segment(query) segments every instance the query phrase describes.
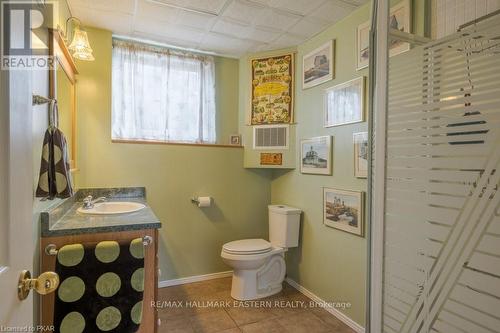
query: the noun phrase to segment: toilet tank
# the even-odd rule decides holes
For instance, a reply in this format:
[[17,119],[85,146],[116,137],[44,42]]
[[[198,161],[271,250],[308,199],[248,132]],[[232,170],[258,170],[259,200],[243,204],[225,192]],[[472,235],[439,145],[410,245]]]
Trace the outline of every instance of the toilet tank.
[[269,239],[271,244],[276,247],[289,248],[298,246],[301,210],[299,209],[283,205],[269,205]]

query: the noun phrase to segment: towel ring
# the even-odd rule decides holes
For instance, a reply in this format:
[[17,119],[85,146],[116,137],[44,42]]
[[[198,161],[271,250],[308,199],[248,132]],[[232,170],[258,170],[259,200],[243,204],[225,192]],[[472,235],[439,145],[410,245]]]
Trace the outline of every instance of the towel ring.
[[[55,256],[58,254],[58,250],[56,245],[54,244],[48,244],[45,248],[45,254],[51,256]],[[153,239],[152,237],[147,235],[142,238],[142,243],[145,247],[150,245],[153,243]]]

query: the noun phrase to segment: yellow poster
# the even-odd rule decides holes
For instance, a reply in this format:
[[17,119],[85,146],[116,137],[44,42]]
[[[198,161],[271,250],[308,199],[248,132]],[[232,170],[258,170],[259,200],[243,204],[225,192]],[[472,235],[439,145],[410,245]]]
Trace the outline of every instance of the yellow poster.
[[256,59],[252,60],[252,97],[251,120],[251,125],[281,123],[290,123],[293,119],[293,98],[294,76],[294,64],[293,53],[279,56]]

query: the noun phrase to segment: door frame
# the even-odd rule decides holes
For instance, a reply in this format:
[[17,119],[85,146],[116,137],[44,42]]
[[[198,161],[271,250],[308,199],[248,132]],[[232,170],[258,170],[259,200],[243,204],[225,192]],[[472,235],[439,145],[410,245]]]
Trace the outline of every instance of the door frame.
[[367,313],[367,327],[366,331],[375,333],[383,332],[382,310],[383,300],[383,274],[385,207],[386,150],[387,128],[388,78],[388,68],[389,54],[388,50],[389,38],[389,15],[390,5],[388,0],[373,0],[373,13],[370,54],[370,74],[372,78],[370,86],[370,106],[371,110],[370,125],[374,139],[372,146],[370,175],[368,180],[369,186],[369,192],[371,196],[370,205],[369,259],[369,299]]

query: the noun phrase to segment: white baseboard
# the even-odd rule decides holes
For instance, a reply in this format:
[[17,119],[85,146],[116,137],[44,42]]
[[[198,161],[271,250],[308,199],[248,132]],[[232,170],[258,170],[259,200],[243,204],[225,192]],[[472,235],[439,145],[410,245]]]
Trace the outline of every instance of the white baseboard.
[[231,271],[224,271],[226,272],[221,272],[209,274],[193,276],[183,278],[167,280],[163,281],[159,281],[158,287],[161,288],[191,283],[209,280],[213,279],[229,277],[232,276],[233,272]]
[[[358,333],[365,333],[365,328],[360,325],[343,313],[334,307],[324,307],[324,309],[336,317],[341,321]],[[325,301],[310,291],[293,280],[287,277],[286,280],[289,284],[300,292],[307,297],[317,303],[321,304],[325,304]]]

